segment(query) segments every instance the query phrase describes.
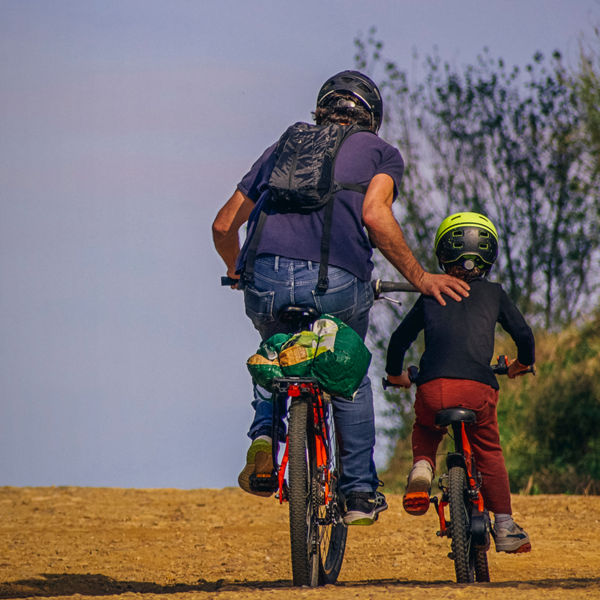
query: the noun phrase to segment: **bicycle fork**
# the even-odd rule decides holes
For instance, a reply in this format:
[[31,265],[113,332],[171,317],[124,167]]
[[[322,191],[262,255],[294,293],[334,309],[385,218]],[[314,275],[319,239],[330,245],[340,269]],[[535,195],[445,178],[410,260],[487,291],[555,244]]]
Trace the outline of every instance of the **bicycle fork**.
[[[319,481],[318,499],[320,504],[327,505],[331,499],[330,486],[330,459],[325,441],[329,435],[329,430],[325,416],[325,408],[322,393],[311,383],[295,383],[288,386],[287,395],[291,402],[307,402],[312,411],[312,430],[314,435],[315,453],[314,459]],[[286,446],[281,462],[278,467],[277,455],[277,448],[278,444],[274,444],[274,474],[277,478],[278,482],[280,504],[288,500],[287,485],[285,476],[289,455],[289,435],[286,435]],[[278,422],[278,418],[273,421]]]
[[[472,505],[471,518],[471,532],[476,546],[489,546],[489,537],[487,533],[489,529],[489,519],[485,511],[483,497],[480,491],[480,484],[477,473],[474,469],[472,449],[466,433],[465,423],[461,421],[451,423],[455,445],[455,451],[447,455],[447,469],[458,466],[465,470],[467,481],[467,494]],[[434,504],[440,525],[437,535],[450,537],[450,523],[445,516],[445,509],[449,503],[448,488],[443,482],[443,476],[440,480],[440,487],[442,491],[441,501],[436,495],[429,500]]]

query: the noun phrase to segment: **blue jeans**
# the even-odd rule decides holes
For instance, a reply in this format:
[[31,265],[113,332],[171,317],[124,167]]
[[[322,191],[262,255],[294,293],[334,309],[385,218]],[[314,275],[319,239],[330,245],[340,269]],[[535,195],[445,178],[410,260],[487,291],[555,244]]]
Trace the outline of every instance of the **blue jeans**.
[[[244,295],[246,313],[264,340],[277,332],[286,332],[285,325],[277,320],[278,311],[285,305],[294,304],[314,307],[321,313],[332,314],[352,327],[364,340],[368,327],[369,311],[373,303],[373,293],[370,283],[360,280],[345,270],[331,266],[328,271],[329,285],[327,292],[321,295],[316,293],[319,263],[270,255],[261,255],[255,261],[254,282],[245,288]],[[335,427],[339,435],[342,469],[340,485],[341,491],[346,495],[351,491],[371,492],[376,490],[379,482],[373,458],[375,435],[373,397],[369,379],[366,375],[352,400],[333,398]],[[255,409],[255,417],[248,434],[252,440],[261,435],[271,435],[273,407],[271,402],[264,399],[270,395],[266,391],[255,388],[255,398],[252,404]]]

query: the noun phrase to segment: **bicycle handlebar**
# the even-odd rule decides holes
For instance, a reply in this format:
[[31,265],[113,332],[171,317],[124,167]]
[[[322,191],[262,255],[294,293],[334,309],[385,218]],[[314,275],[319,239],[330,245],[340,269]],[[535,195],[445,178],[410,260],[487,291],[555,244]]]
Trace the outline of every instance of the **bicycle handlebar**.
[[[504,375],[508,373],[508,361],[506,355],[499,355],[497,361],[496,365],[491,365],[492,371],[497,375]],[[535,377],[536,374],[535,365],[530,365],[528,368],[520,372],[520,374],[532,373]]]
[[418,289],[407,281],[402,282],[390,281],[383,281],[380,279],[376,279],[371,282],[376,299],[381,293],[394,292],[418,292]]
[[[490,365],[494,374],[499,375],[504,375],[508,374],[508,360],[506,355],[499,355],[496,364]],[[411,365],[407,369],[409,380],[413,383],[415,382],[419,374],[418,367]],[[389,387],[397,388],[402,386],[392,384],[387,378],[382,378],[382,384],[384,391]],[[535,365],[531,365],[526,369],[520,372],[519,375],[529,373],[536,375]]]
[[[375,279],[371,281],[371,283],[374,293],[376,299],[383,293],[392,292],[418,292],[418,289],[408,282],[384,281],[380,279]],[[240,283],[240,279],[233,278],[226,276],[221,276],[221,286],[232,286]]]

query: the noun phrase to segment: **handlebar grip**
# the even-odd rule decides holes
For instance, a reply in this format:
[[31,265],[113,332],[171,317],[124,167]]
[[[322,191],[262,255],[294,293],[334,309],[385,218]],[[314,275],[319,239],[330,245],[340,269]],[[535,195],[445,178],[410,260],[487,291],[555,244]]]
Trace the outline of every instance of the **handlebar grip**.
[[418,292],[419,290],[414,286],[408,282],[385,281],[379,280],[374,281],[374,288],[377,293],[396,292]]
[[221,286],[230,286],[238,284],[240,280],[226,276],[222,276],[221,279]]

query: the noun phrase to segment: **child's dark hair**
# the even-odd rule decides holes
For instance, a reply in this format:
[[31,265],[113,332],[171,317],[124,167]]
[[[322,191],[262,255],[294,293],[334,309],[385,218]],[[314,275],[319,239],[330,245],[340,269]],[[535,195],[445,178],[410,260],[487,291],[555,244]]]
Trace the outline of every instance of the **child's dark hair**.
[[455,264],[453,265],[449,265],[444,268],[447,274],[451,275],[460,279],[468,283],[473,280],[487,276],[489,270],[483,270],[476,266],[470,270],[465,269],[462,265]]

